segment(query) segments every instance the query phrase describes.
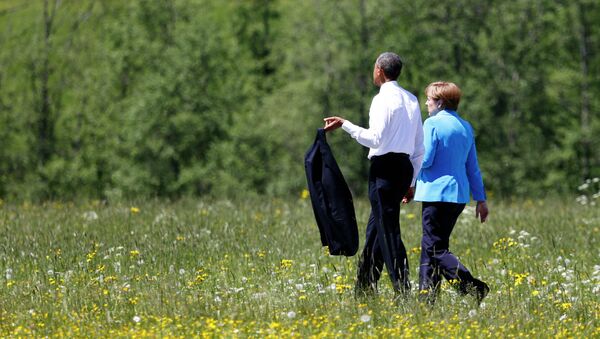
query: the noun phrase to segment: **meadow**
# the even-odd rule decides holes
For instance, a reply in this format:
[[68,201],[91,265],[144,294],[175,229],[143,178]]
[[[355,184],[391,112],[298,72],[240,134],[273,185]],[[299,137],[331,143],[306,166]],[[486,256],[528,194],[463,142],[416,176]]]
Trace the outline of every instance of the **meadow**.
[[[420,204],[412,203],[402,208],[401,220],[403,239],[408,249],[413,293],[407,300],[395,300],[388,277],[384,274],[379,285],[379,294],[369,298],[354,298],[353,287],[358,257],[333,257],[322,247],[309,200],[304,192],[298,199],[280,200],[265,198],[214,201],[187,199],[175,202],[156,200],[125,203],[100,202],[27,204],[2,202],[0,216],[0,337],[315,337],[600,337],[600,209],[582,201],[556,199],[512,201],[490,201],[491,214],[488,223],[481,224],[476,221],[472,203],[461,216],[451,239],[451,248],[472,272],[490,285],[492,291],[479,307],[473,299],[459,296],[447,282],[434,307],[420,303],[416,295],[420,233]],[[359,198],[355,203],[362,243],[369,202]]]

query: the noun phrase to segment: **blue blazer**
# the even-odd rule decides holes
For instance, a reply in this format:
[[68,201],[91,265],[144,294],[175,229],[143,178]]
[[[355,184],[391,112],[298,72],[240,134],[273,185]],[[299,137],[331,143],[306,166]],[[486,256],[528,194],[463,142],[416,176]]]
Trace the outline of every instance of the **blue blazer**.
[[314,213],[320,233],[322,246],[328,246],[331,255],[338,255],[353,256],[358,250],[358,230],[352,196],[349,189],[326,140],[325,131],[319,128],[314,143],[305,156],[305,168],[309,192]]
[[450,110],[443,110],[425,120],[423,127],[425,152],[421,170],[417,180],[415,196],[415,201],[469,203],[471,192],[475,201],[486,201],[486,196],[482,178],[478,163],[473,130],[470,124],[459,116],[457,112]]

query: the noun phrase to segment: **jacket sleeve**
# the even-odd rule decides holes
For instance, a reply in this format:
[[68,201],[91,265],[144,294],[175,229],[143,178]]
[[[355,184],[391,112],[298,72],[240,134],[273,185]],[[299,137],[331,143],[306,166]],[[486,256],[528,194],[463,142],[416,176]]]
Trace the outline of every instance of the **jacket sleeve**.
[[466,170],[467,176],[469,183],[471,192],[474,200],[479,201],[486,201],[486,195],[480,170],[478,162],[475,141],[472,128],[471,129],[471,133],[472,141],[467,158],[466,165]]
[[431,118],[430,118],[425,121],[423,128],[423,136],[424,152],[422,164],[421,168],[423,169],[428,168],[432,166],[435,159],[435,155],[437,147],[438,141],[435,128]]

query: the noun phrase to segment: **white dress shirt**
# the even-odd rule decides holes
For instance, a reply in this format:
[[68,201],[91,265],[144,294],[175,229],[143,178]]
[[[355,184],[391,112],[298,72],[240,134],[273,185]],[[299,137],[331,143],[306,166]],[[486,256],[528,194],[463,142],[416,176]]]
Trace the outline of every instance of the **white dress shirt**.
[[424,153],[423,131],[420,108],[417,98],[412,94],[404,89],[395,81],[390,81],[381,85],[379,93],[372,100],[369,113],[369,128],[365,129],[346,120],[341,127],[362,145],[370,148],[368,158],[392,152],[409,154],[414,172],[411,184],[413,188],[420,170]]

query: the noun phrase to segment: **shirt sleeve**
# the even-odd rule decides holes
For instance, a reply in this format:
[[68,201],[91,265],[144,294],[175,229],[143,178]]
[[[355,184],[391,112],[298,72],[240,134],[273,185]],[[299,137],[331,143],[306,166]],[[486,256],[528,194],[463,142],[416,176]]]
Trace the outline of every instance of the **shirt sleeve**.
[[425,151],[424,144],[424,138],[423,125],[421,119],[420,111],[415,112],[418,120],[417,125],[415,140],[414,151],[410,158],[411,163],[413,167],[413,178],[411,183],[411,187],[414,187],[421,168],[424,155]]
[[389,115],[385,106],[377,96],[372,101],[369,113],[369,128],[366,129],[356,125],[347,120],[342,124],[342,128],[353,138],[357,140],[357,142],[366,147],[373,148],[378,148],[380,145],[382,136],[388,124],[387,123],[389,119]]
[[425,121],[423,128],[423,136],[424,152],[421,169],[432,167],[433,164],[437,147],[438,140],[437,138],[436,131],[430,119]]
[[471,192],[474,200],[479,201],[486,201],[486,195],[481,174],[478,163],[476,147],[474,137],[467,157],[466,168],[467,176],[469,183]]

